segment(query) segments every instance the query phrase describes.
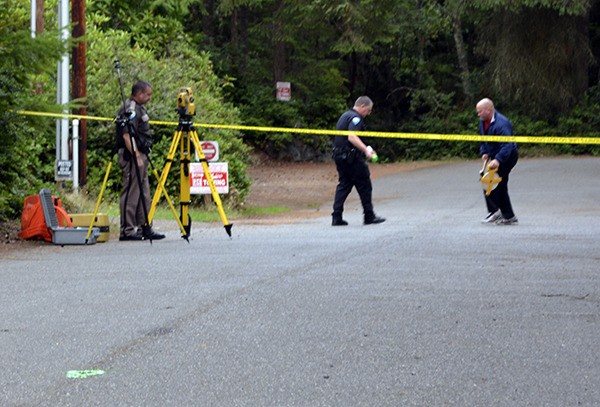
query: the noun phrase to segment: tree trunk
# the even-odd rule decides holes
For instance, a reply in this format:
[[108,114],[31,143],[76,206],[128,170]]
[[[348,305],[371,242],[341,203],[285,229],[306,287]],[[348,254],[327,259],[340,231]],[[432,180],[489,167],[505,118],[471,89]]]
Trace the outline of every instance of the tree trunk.
[[207,11],[203,14],[201,19],[202,31],[204,35],[204,44],[209,46],[213,45],[215,36],[215,0],[205,0],[204,3],[205,11]]
[[230,28],[231,44],[233,45],[234,49],[237,49],[239,45],[238,28],[238,12],[236,7],[232,12],[230,19]]
[[284,80],[285,78],[286,59],[285,50],[285,24],[283,20],[283,6],[284,8],[283,0],[276,0],[273,15],[273,30],[272,34],[273,52],[273,73],[275,82]]
[[472,97],[469,67],[467,54],[465,50],[464,42],[462,32],[462,26],[460,17],[456,15],[452,15],[452,23],[454,38],[459,66],[461,73],[463,92],[467,100],[471,101]]

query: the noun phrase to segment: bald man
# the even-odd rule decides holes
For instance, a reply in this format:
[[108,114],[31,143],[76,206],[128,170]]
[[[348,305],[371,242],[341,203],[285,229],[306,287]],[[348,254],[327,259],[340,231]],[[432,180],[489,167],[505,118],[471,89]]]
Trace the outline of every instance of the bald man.
[[[508,191],[509,174],[518,161],[518,145],[513,142],[482,142],[480,146],[480,152],[483,162],[489,161],[489,168],[498,170],[498,174],[502,180],[488,197],[484,194],[488,215],[481,221],[485,223],[494,223],[498,225],[517,225],[518,220],[513,211]],[[513,135],[512,122],[496,110],[491,99],[485,98],[476,103],[476,111],[479,118],[479,135],[504,135],[509,136]]]

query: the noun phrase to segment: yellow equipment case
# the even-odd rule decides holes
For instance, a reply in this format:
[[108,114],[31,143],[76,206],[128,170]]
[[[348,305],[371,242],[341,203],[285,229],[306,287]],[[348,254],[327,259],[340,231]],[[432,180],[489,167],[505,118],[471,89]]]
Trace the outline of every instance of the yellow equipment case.
[[[98,213],[96,216],[93,226],[99,228],[100,234],[96,241],[99,242],[105,242],[109,240],[110,236],[110,228],[108,214]],[[68,214],[71,219],[73,227],[75,226],[89,228],[93,215],[93,213],[86,213],[82,214]]]

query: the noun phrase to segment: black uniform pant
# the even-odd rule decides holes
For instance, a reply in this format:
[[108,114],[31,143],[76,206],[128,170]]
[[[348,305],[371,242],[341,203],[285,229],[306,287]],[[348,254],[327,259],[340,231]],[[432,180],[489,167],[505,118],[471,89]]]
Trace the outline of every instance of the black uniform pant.
[[502,182],[498,183],[496,188],[491,192],[489,196],[486,196],[484,190],[484,195],[488,212],[493,213],[499,209],[506,220],[515,216],[513,210],[508,192],[508,188],[509,174],[516,164],[518,160],[518,153],[514,153],[506,163],[501,163],[498,169],[498,175],[502,178]]
[[364,217],[369,218],[374,216],[372,201],[372,185],[368,166],[363,158],[357,157],[350,162],[341,158],[336,158],[335,161],[339,179],[335,194],[332,217],[341,220],[345,202],[353,187],[355,187],[359,195],[363,209]]

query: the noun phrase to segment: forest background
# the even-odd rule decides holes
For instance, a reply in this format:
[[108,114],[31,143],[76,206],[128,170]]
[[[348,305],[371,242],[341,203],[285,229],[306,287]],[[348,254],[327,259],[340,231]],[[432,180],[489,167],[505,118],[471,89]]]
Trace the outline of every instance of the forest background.
[[[459,134],[477,134],[477,122],[473,105],[483,97],[492,97],[498,109],[512,120],[516,135],[598,137],[600,133],[600,89],[598,85],[600,49],[600,7],[596,0],[142,0],[133,3],[116,0],[87,0],[85,15],[87,99],[71,101],[70,110],[85,106],[90,116],[113,118],[122,100],[113,61],[121,61],[126,98],[135,79],[149,80],[155,89],[148,107],[152,120],[177,122],[176,99],[180,87],[192,87],[196,101],[197,123],[333,129],[338,116],[360,95],[370,95],[376,106],[367,124],[372,131]],[[56,61],[76,43],[61,43],[57,26],[57,0],[44,0],[44,31],[31,38],[29,0],[0,0],[0,220],[19,218],[25,196],[38,193],[42,185],[57,189],[54,177],[56,128],[54,119],[19,115],[20,109],[59,113],[64,108],[56,105]],[[247,172],[252,150],[261,150],[274,160],[329,160],[331,136],[222,130],[201,131],[200,138],[219,141],[221,160],[229,163],[231,191],[224,202],[232,208],[243,203],[252,186]],[[377,138],[369,141],[386,161],[462,158],[476,158],[478,147],[475,143]],[[108,161],[114,162],[114,122],[87,121],[87,176],[83,191],[92,196],[98,195]],[[600,154],[598,145],[520,145],[521,155]],[[154,162],[161,169],[175,130],[174,126],[155,126]],[[121,188],[121,172],[112,170],[105,194],[115,199]],[[287,103],[275,99],[275,82],[291,82],[292,98]],[[171,176],[167,186],[172,195],[178,195],[179,177]]]

